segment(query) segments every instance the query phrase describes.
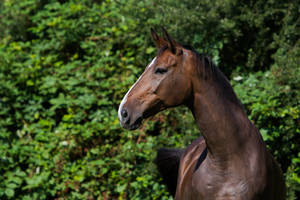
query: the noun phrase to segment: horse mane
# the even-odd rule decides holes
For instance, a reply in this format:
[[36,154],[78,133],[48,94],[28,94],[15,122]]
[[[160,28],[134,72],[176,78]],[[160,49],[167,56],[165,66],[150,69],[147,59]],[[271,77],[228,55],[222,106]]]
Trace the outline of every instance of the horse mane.
[[211,57],[204,53],[198,53],[192,46],[188,45],[182,45],[182,47],[186,49],[191,51],[195,56],[197,69],[198,75],[206,80],[208,79],[212,79],[217,77],[219,73],[217,72],[219,71],[217,67],[213,62],[211,58]]
[[227,98],[231,100],[230,101],[235,103],[235,104],[240,106],[245,111],[244,107],[240,101],[237,97],[228,79],[213,62],[211,58],[205,54],[203,53],[199,53],[192,47],[188,45],[182,45],[182,47],[186,49],[191,51],[195,56],[196,69],[199,77],[205,80],[213,80],[218,86],[221,90],[219,91],[219,95]]

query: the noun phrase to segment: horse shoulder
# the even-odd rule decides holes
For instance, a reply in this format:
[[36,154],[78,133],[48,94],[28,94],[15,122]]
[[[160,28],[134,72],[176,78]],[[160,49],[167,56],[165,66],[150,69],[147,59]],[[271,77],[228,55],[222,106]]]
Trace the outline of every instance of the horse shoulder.
[[[205,140],[202,138],[204,137],[200,137],[197,139],[185,149],[185,151],[182,156],[180,161],[180,165],[178,173],[177,189],[175,199],[190,199],[193,197],[192,192],[192,180],[196,165],[199,158],[204,151],[206,147]],[[201,163],[200,166],[201,168]]]

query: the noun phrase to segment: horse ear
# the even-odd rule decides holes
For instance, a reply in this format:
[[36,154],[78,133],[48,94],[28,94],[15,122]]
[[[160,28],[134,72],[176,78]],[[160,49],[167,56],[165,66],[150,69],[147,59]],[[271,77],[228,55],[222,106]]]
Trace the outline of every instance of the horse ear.
[[176,54],[176,46],[178,46],[177,42],[172,38],[170,36],[164,28],[162,27],[163,36],[166,41],[167,41],[168,45],[168,46],[173,54]]
[[167,43],[163,38],[159,36],[153,28],[150,29],[151,31],[152,38],[157,48],[159,49],[166,45],[167,45]]

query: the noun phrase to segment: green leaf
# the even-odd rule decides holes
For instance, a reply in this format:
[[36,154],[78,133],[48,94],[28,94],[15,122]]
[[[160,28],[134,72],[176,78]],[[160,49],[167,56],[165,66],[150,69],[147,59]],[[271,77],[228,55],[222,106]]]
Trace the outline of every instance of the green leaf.
[[155,51],[155,48],[151,47],[149,47],[146,49],[146,53],[149,54],[150,54]]
[[15,193],[13,189],[11,188],[7,188],[6,190],[5,188],[5,194],[8,195],[6,196],[10,198],[14,196]]

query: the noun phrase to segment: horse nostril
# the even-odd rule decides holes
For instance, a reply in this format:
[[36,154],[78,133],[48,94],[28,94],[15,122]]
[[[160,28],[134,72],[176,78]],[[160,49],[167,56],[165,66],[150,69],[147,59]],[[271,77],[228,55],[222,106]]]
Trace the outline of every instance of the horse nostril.
[[125,109],[124,108],[121,112],[121,115],[124,119],[127,118],[128,114],[127,110]]

